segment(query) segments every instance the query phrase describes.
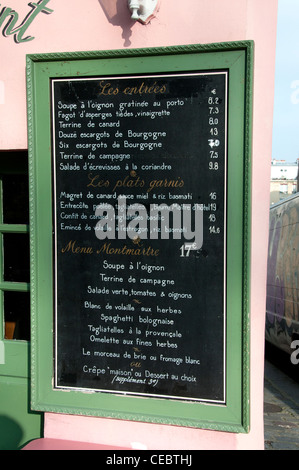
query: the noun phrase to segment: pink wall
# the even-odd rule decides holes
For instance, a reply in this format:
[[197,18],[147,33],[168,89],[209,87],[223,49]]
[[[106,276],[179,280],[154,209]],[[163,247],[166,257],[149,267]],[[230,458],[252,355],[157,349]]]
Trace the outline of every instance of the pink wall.
[[[157,17],[147,26],[132,22],[128,13],[126,0],[49,0],[46,6],[54,11],[50,14],[39,13],[23,36],[35,36],[33,41],[16,44],[12,37],[0,37],[1,74],[0,79],[0,150],[27,148],[26,102],[25,91],[25,55],[29,53],[134,48],[245,40],[255,40],[253,145],[252,246],[251,306],[251,429],[249,435],[242,435],[158,425],[92,418],[46,414],[45,437],[76,440],[128,447],[141,446],[153,449],[263,449],[263,388],[264,332],[268,219],[273,106],[277,0],[186,0],[182,2],[171,0],[162,0]],[[26,1],[6,0],[5,4],[19,13],[21,22],[30,10]]]

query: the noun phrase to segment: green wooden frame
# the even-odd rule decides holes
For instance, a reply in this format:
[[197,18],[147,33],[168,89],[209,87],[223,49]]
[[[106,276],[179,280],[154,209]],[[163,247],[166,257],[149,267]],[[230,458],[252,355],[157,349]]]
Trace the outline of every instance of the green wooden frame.
[[[32,324],[32,343],[31,361],[32,373],[31,406],[34,410],[85,415],[226,431],[231,432],[249,432],[249,346],[250,326],[249,322],[250,240],[250,190],[253,51],[253,42],[248,41],[219,44],[183,46],[163,48],[90,52],[40,54],[27,56],[28,118],[29,136],[30,206],[30,220]],[[76,77],[109,76],[192,71],[211,70],[229,70],[228,121],[228,162],[227,185],[228,214],[227,223],[227,350],[226,405],[219,406],[202,403],[118,395],[106,393],[84,393],[80,391],[66,391],[53,389],[53,272],[52,237],[51,150],[51,99],[49,82],[51,78]]]

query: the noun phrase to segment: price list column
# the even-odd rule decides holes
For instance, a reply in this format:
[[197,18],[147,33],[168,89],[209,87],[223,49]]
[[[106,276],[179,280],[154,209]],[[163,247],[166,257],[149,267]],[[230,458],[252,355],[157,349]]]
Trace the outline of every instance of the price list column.
[[[224,103],[221,103],[221,99],[217,95],[217,88],[214,88],[208,98],[208,104],[209,114],[208,121],[210,137],[209,142],[209,165],[208,163],[209,172],[217,172],[221,169],[223,171],[225,163],[225,147],[226,143],[223,139],[219,141],[219,116]],[[211,213],[209,216],[209,233],[217,235],[221,233],[221,227],[217,223],[217,219],[215,211],[217,206],[217,190],[212,190],[209,195],[211,203]],[[225,198],[225,193],[220,195],[221,199]]]

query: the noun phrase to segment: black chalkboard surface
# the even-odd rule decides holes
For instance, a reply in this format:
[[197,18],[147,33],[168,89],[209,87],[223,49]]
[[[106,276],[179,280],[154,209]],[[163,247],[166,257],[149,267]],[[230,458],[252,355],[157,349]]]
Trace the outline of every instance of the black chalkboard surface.
[[224,404],[226,400],[226,297],[226,216],[227,132],[227,93],[228,71],[158,75],[78,78],[58,78],[52,80],[53,195],[55,296],[55,388],[84,390],[209,402]]

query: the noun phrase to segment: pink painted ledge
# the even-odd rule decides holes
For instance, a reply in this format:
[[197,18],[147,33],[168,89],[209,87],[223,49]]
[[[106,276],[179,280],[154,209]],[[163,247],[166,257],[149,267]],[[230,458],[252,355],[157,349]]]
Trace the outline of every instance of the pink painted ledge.
[[22,450],[33,451],[38,451],[61,450],[72,450],[70,451],[79,450],[104,450],[109,451],[130,450],[128,449],[111,446],[81,442],[58,439],[41,438],[36,440],[32,441],[25,446]]

